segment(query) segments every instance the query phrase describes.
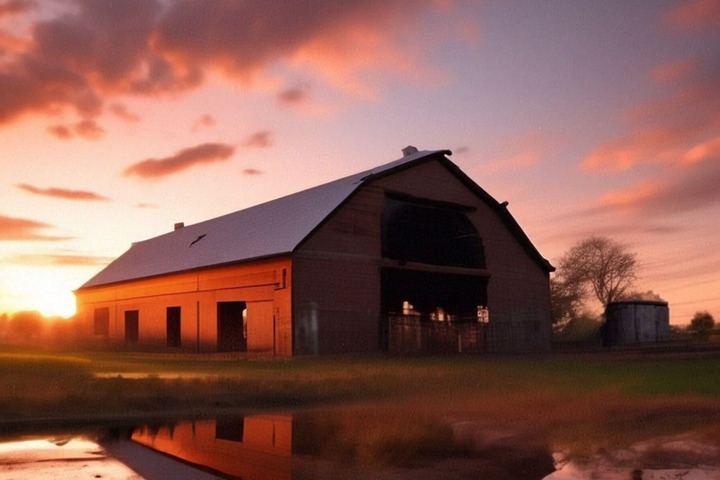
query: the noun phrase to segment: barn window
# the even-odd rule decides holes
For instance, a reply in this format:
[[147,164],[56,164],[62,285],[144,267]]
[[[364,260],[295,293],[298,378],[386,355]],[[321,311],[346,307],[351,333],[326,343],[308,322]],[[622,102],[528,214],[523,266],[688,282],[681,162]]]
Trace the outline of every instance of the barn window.
[[128,344],[137,343],[139,339],[139,314],[138,310],[130,310],[125,312],[124,316],[125,326],[125,343]]
[[94,334],[100,336],[109,336],[109,308],[105,307],[103,308],[96,308],[94,311]]
[[181,346],[181,307],[175,305],[175,307],[166,307],[166,325],[167,347],[177,348]]
[[409,262],[414,262],[433,265],[472,268],[485,268],[485,259],[482,241],[466,214],[470,207],[419,199],[396,198],[391,196],[386,199],[386,207],[384,211],[382,225],[382,254],[384,258],[396,260],[402,265]]

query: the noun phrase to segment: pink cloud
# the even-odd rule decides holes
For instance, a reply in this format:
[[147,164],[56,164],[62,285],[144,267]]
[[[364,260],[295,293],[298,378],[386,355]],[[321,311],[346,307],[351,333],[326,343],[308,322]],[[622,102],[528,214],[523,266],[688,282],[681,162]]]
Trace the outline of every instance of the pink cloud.
[[664,22],[671,27],[684,30],[698,30],[711,29],[720,27],[720,0],[692,0],[681,4],[670,11],[664,18]]
[[668,171],[664,178],[652,182],[644,181],[628,189],[611,192],[606,194],[599,199],[597,206],[590,209],[585,213],[600,213],[629,214],[637,218],[641,218],[671,214],[680,214],[697,210],[712,207],[720,203],[720,155],[709,157],[704,161],[676,166]]
[[138,176],[144,178],[159,178],[185,170],[194,166],[222,161],[226,160],[233,155],[235,151],[234,147],[226,144],[214,143],[206,143],[197,146],[183,149],[171,156],[158,159],[152,158],[146,159],[132,165],[124,170],[124,176]]
[[308,88],[296,87],[290,87],[285,89],[278,93],[278,100],[281,104],[286,105],[294,105],[305,101],[308,95]]
[[0,241],[51,241],[66,240],[70,237],[47,236],[40,232],[54,227],[46,223],[33,220],[11,217],[0,215]]
[[45,196],[62,199],[86,201],[108,201],[108,198],[93,192],[78,190],[74,190],[51,187],[45,189],[26,184],[18,184],[17,187],[22,190],[37,195]]
[[689,66],[683,67],[679,62],[676,67],[684,71],[680,74],[669,73],[673,68],[664,65],[659,68],[667,71],[656,75],[665,78],[673,78],[670,89],[666,95],[634,106],[626,112],[629,133],[621,137],[608,140],[591,151],[581,162],[581,168],[590,171],[613,171],[626,170],[641,164],[653,162],[680,162],[684,154],[696,144],[708,141],[720,128],[720,97],[717,93],[720,89],[720,69],[694,62],[690,62]]
[[262,130],[254,133],[245,138],[242,142],[242,147],[255,148],[266,148],[272,146],[273,143],[272,132],[266,130]]
[[251,176],[254,176],[263,174],[263,171],[253,168],[247,168],[243,169],[243,174]]

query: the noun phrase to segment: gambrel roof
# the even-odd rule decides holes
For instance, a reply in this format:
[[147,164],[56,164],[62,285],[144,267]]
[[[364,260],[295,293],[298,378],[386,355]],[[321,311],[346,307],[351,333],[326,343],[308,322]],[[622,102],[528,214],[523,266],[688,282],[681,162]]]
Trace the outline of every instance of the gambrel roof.
[[446,150],[418,151],[393,162],[239,211],[181,228],[147,240],[133,243],[128,250],[79,288],[83,289],[155,276],[290,254],[362,185],[383,176],[433,159],[441,161],[469,187],[499,213],[511,231],[545,270],[552,271],[553,267],[540,255],[506,209],[476,184],[445,156],[452,153]]

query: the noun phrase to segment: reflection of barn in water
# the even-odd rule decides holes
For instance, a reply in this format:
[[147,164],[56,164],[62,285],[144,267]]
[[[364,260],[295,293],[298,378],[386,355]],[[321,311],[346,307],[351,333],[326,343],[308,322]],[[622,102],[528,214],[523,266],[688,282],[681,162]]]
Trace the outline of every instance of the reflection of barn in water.
[[257,415],[245,417],[228,417],[211,420],[188,421],[154,428],[149,426],[137,428],[130,435],[132,441],[186,462],[235,478],[250,480],[291,479],[292,417],[287,415]]
[[79,318],[87,339],[130,348],[197,352],[240,351],[280,355],[389,351],[410,352],[459,352],[542,350],[550,348],[549,263],[543,259],[507,210],[449,160],[447,151],[418,151],[409,146],[403,158],[389,164],[234,213],[189,226],[178,225],[175,231],[136,244],[76,291]]

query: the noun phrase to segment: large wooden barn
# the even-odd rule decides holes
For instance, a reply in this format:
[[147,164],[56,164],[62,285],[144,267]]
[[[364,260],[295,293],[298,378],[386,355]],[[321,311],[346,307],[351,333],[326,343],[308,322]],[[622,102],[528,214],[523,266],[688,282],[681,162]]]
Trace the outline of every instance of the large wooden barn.
[[83,338],[117,348],[195,352],[241,351],[278,356],[382,351],[419,353],[547,350],[551,340],[549,273],[554,269],[539,253],[507,210],[507,203],[499,203],[448,159],[449,151],[419,151],[409,146],[397,161],[256,206],[192,225],[178,224],[170,233],[132,244],[131,248],[75,291]]

